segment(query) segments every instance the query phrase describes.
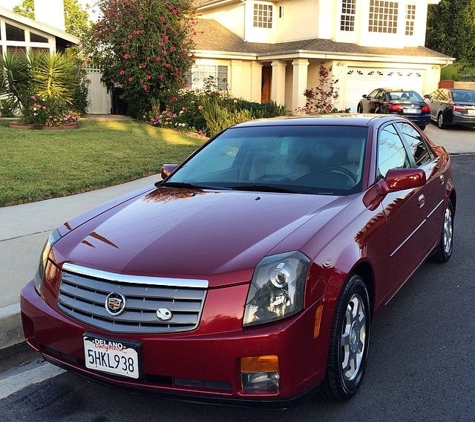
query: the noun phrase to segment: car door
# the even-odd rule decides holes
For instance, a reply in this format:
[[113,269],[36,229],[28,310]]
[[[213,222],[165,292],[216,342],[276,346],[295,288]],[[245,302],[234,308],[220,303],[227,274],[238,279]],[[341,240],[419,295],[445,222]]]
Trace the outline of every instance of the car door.
[[430,148],[426,142],[422,134],[413,127],[410,123],[402,122],[395,125],[407,147],[408,153],[413,167],[421,168],[425,172],[427,181],[425,186],[419,189],[418,196],[419,205],[422,212],[423,224],[420,229],[421,234],[420,239],[420,248],[427,254],[432,251],[439,240],[440,234],[440,227],[443,216],[444,209],[444,194],[446,182],[445,175],[443,171],[443,164]]
[[[382,205],[388,228],[388,259],[386,296],[388,300],[395,294],[424,258],[426,253],[420,246],[422,233],[421,228],[424,220],[421,208],[421,197],[424,187],[388,193],[382,200]],[[384,178],[388,170],[395,168],[409,168],[413,166],[404,143],[394,124],[388,124],[379,130],[377,144],[377,178]]]
[[431,96],[429,101],[430,103],[430,108],[431,118],[436,121],[439,113],[440,112],[445,110],[448,104],[449,100],[448,95],[448,91],[443,89],[437,89]]
[[376,100],[375,100],[381,90],[379,88],[372,91],[365,97],[364,101],[362,101],[363,109],[363,113],[374,113],[374,105]]
[[372,99],[370,106],[370,112],[373,113],[382,113],[383,111],[384,103],[386,99],[386,94],[384,90],[380,89],[375,95]]

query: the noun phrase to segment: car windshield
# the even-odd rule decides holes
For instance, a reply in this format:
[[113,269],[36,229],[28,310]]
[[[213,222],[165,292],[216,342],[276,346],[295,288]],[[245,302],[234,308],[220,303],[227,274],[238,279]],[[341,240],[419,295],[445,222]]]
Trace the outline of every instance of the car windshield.
[[389,94],[389,99],[392,101],[404,102],[405,101],[412,102],[414,101],[423,102],[421,95],[414,91],[391,91]]
[[367,128],[354,126],[283,125],[279,126],[244,126],[230,128],[221,134],[191,158],[165,182],[163,186],[265,191],[293,193],[326,194],[345,195],[361,191],[364,160],[366,146]]

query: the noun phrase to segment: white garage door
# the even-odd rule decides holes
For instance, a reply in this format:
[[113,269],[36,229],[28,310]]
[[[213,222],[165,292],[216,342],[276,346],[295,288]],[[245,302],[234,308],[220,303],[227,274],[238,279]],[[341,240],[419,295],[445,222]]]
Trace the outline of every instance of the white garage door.
[[346,77],[346,81],[345,96],[344,100],[346,108],[350,108],[350,112],[356,112],[358,103],[362,96],[377,88],[385,87],[411,89],[416,91],[422,95],[424,74],[424,70],[418,69],[400,69],[353,67],[349,67]]

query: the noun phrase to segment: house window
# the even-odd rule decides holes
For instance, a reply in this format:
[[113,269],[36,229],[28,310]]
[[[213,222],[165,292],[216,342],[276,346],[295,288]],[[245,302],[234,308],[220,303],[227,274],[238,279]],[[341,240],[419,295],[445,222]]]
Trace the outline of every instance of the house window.
[[30,33],[30,41],[33,42],[44,43],[48,43],[48,39],[35,33],[31,32]]
[[342,0],[342,5],[340,21],[340,31],[355,31],[355,22],[356,4],[356,0]]
[[5,25],[6,33],[6,39],[12,41],[20,41],[24,42],[25,40],[25,31],[22,29],[6,23]]
[[387,33],[392,34],[397,33],[398,3],[394,1],[375,0],[371,0],[370,4],[368,32]]
[[253,4],[253,26],[257,28],[272,28],[273,24],[273,5],[259,3]]
[[415,21],[416,9],[416,5],[407,5],[406,8],[406,22],[405,35],[408,36],[413,36],[414,34]]
[[198,65],[192,67],[192,74],[188,76],[187,83],[191,89],[216,88],[220,90],[227,90],[228,86],[228,66],[216,65]]

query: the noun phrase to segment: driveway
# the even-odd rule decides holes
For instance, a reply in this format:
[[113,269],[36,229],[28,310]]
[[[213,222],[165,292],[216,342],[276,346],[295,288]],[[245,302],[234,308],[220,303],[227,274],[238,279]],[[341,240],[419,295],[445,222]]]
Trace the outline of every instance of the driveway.
[[450,154],[475,154],[475,129],[470,128],[456,127],[444,129],[439,129],[433,122],[425,130],[426,135],[437,144],[445,147]]

